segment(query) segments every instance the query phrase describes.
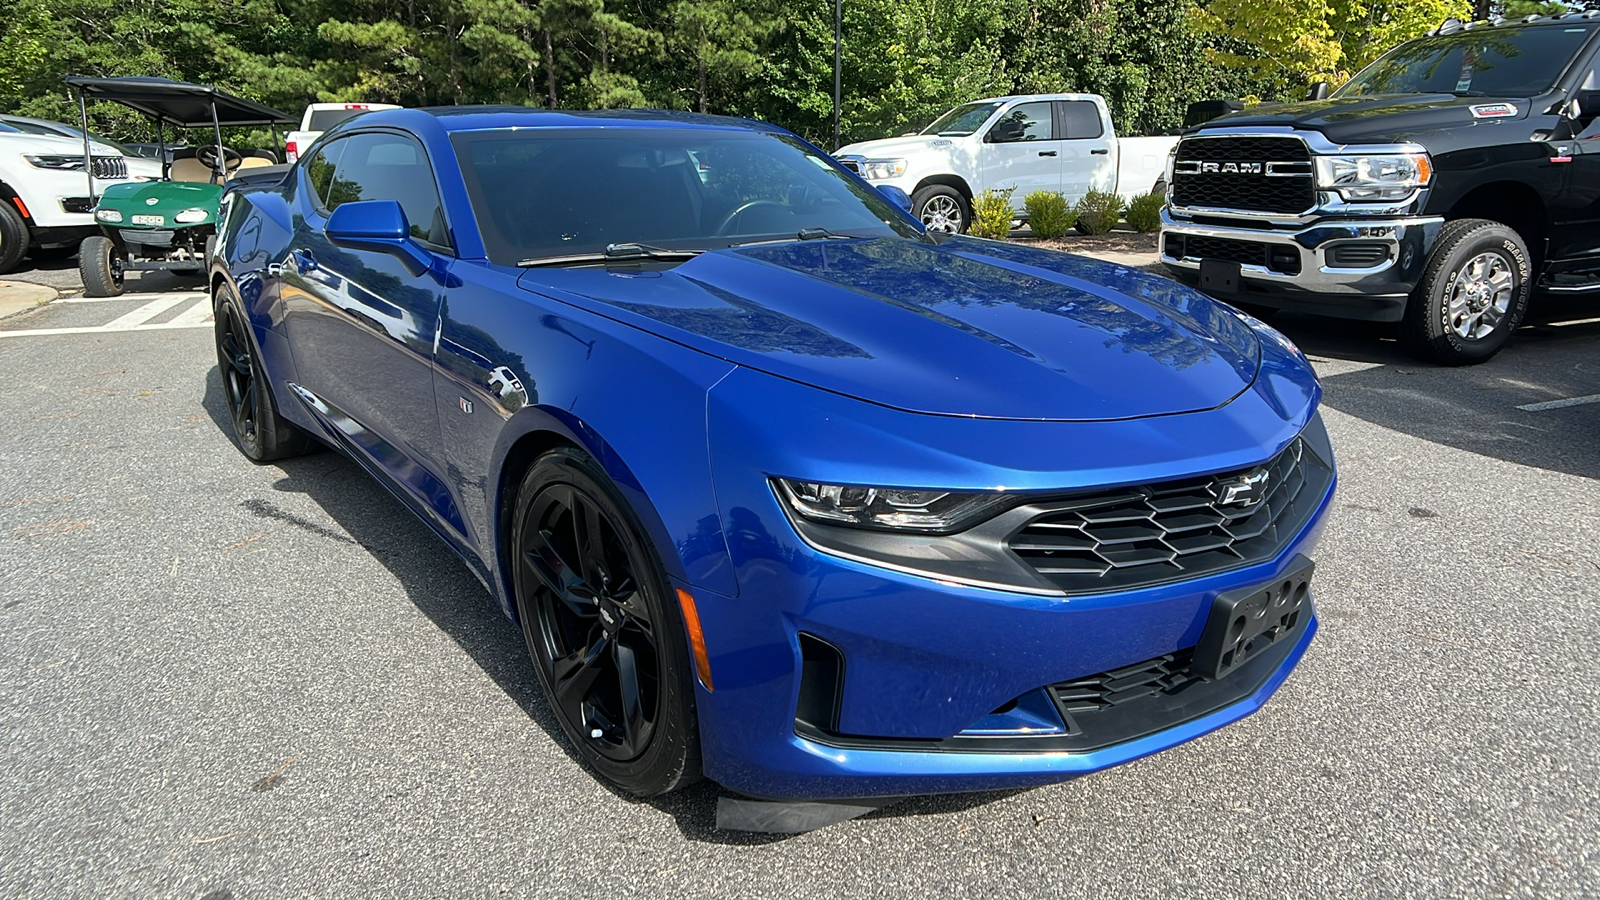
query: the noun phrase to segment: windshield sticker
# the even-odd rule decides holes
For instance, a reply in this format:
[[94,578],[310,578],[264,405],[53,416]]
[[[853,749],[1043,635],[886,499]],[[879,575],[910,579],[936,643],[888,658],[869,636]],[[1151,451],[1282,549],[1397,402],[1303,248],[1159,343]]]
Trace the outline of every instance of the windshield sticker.
[[1516,107],[1509,103],[1478,104],[1470,107],[1472,115],[1476,118],[1494,118],[1515,116],[1517,112]]

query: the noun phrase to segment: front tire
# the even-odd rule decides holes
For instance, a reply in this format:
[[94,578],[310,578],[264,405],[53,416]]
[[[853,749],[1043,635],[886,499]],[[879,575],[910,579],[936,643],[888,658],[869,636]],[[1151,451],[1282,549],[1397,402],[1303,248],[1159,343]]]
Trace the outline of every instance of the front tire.
[[1414,355],[1446,366],[1473,365],[1490,359],[1505,345],[1525,315],[1531,284],[1531,260],[1526,246],[1519,233],[1500,223],[1482,219],[1462,219],[1445,224],[1421,279],[1408,301],[1401,330],[1407,346]]
[[219,289],[214,315],[215,340],[219,369],[235,439],[246,457],[257,464],[305,454],[315,447],[314,439],[279,415],[241,306],[231,290],[225,286]]
[[945,185],[930,185],[917,190],[912,197],[912,212],[930,232],[965,234],[971,222],[970,204],[967,199],[958,189]]
[[697,780],[701,774],[697,720],[686,635],[670,584],[630,510],[594,460],[579,450],[564,448],[547,453],[532,464],[516,493],[512,539],[516,604],[527,645],[548,702],[578,755],[617,788],[642,797],[661,794]]
[[9,200],[0,197],[0,275],[12,271],[21,261],[27,252],[30,240],[27,223]]
[[115,297],[124,292],[124,257],[112,241],[102,235],[93,235],[84,239],[79,248],[79,267],[85,290],[85,297]]

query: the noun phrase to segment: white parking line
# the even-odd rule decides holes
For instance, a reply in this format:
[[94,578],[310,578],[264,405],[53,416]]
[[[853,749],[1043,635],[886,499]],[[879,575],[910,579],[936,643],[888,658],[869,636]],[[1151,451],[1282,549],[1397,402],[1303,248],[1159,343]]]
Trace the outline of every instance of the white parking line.
[[172,319],[167,325],[173,328],[196,327],[208,324],[212,321],[212,306],[208,299],[203,298],[198,302],[194,303],[191,307]]
[[178,304],[185,302],[189,298],[181,296],[165,296],[151,301],[103,326],[99,330],[112,331],[128,330],[147,322]]
[[[131,293],[110,297],[86,297],[82,296],[62,298],[54,302],[68,304],[103,303],[129,301],[148,301],[173,296],[179,292],[156,292],[154,293]],[[206,296],[201,292],[185,292],[183,296]]]
[[1600,394],[1593,394],[1577,397],[1548,401],[1517,406],[1516,408],[1525,411],[1542,411],[1595,403],[1600,403]]
[[[117,332],[206,328],[212,327],[212,311],[210,301],[202,294],[176,294],[151,295],[154,299],[104,325],[20,330],[0,330],[0,338],[85,334],[100,334]],[[167,322],[150,324],[150,320],[179,305],[190,301],[194,304]]]

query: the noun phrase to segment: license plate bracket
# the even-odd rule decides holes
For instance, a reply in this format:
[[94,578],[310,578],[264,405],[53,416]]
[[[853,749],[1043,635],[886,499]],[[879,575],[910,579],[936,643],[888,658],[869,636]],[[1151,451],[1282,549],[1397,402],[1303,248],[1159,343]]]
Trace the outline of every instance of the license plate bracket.
[[1285,574],[1267,583],[1222,593],[1215,598],[1191,665],[1192,673],[1214,681],[1225,677],[1268,648],[1299,633],[1311,615],[1309,584],[1315,564],[1304,556],[1298,556]]
[[1240,288],[1241,266],[1240,262],[1218,259],[1201,259],[1199,266],[1200,289],[1209,293],[1237,293]]

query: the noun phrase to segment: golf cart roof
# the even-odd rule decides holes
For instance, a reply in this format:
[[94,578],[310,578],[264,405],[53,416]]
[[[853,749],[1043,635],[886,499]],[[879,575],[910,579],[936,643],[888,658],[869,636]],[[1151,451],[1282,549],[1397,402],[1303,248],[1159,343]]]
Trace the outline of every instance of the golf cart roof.
[[86,99],[108,100],[119,103],[178,127],[209,127],[212,123],[211,104],[215,103],[217,123],[222,126],[247,126],[295,123],[298,119],[278,110],[227,93],[212,86],[195,84],[154,77],[95,77],[74,75],[63,79],[66,83],[81,90]]

